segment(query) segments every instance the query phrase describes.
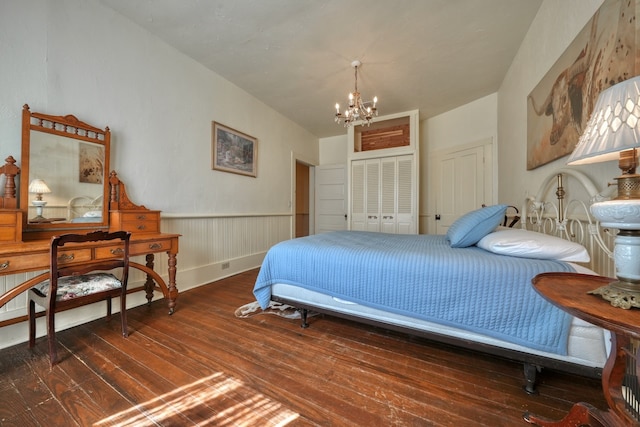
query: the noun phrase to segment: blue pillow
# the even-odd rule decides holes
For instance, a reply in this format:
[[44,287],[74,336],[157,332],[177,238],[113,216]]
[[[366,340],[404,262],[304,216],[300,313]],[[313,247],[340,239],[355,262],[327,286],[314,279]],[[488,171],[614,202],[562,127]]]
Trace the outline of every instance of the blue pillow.
[[449,228],[446,234],[446,238],[450,243],[451,247],[458,248],[468,247],[474,245],[486,235],[494,230],[504,218],[508,205],[494,205],[472,211],[457,219]]

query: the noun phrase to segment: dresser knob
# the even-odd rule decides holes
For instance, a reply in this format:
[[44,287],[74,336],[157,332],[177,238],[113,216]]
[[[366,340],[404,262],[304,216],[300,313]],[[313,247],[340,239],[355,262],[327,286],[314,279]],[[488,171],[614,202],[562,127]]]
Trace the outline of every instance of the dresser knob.
[[0,263],[0,271],[3,270],[7,269],[9,267],[10,263],[10,261],[5,261],[7,262]]

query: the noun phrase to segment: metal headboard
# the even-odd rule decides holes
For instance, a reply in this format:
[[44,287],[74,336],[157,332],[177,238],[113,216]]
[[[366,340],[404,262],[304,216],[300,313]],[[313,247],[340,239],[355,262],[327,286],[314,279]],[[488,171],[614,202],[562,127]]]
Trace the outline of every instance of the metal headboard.
[[[612,248],[616,230],[602,228],[599,223],[591,214],[589,208],[592,203],[608,199],[615,192],[615,188],[609,188],[600,192],[588,176],[578,171],[564,168],[555,172],[544,180],[536,195],[527,197],[522,210],[521,227],[527,229],[559,237],[579,243],[586,247],[592,259],[586,266],[601,275],[615,277],[615,271]],[[555,200],[544,200],[555,182]]]

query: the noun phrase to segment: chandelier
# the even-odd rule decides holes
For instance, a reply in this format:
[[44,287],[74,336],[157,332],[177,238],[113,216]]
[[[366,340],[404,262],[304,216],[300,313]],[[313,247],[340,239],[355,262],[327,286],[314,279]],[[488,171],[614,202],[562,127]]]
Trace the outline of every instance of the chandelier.
[[340,112],[340,106],[337,102],[335,105],[336,111],[334,119],[336,123],[340,123],[344,120],[344,127],[349,127],[354,121],[363,120],[369,126],[374,115],[378,115],[376,104],[377,104],[377,97],[374,97],[372,102],[370,101],[366,102],[362,101],[357,85],[358,73],[358,67],[361,66],[361,62],[355,59],[351,64],[355,71],[355,88],[353,92],[349,93],[348,99],[349,97],[348,107],[345,111],[344,114]]

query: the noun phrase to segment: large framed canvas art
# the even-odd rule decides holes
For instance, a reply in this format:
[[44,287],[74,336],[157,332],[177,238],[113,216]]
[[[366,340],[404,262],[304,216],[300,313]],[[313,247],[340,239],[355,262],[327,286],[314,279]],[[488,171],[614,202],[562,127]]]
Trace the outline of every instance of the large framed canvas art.
[[617,83],[638,75],[638,24],[636,20],[636,12],[640,0],[606,0],[544,77],[527,97],[527,170],[531,170],[571,153],[575,147],[592,111],[599,93],[603,90]]

